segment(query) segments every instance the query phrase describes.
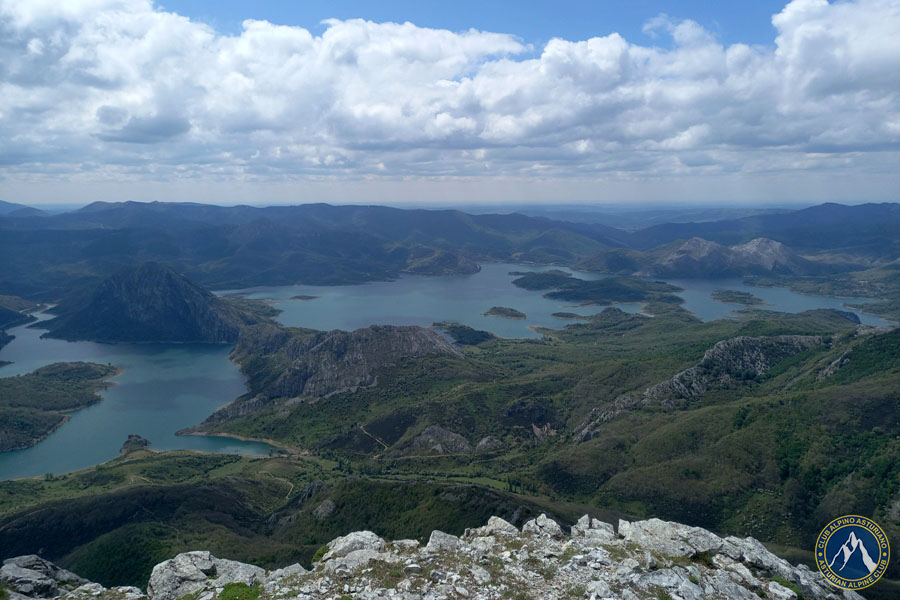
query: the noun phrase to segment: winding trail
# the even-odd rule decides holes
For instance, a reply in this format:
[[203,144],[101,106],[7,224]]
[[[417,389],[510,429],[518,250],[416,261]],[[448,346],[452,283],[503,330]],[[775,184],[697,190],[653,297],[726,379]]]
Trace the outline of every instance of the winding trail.
[[382,445],[384,449],[388,449],[388,445],[382,440],[376,436],[368,432],[362,424],[357,425],[361,431],[366,435],[378,443]]
[[289,490],[285,496],[285,500],[289,499],[291,494],[293,491],[295,486],[292,482],[284,478],[276,476],[268,471],[260,471],[260,473],[265,473],[274,479],[281,481],[289,485]]

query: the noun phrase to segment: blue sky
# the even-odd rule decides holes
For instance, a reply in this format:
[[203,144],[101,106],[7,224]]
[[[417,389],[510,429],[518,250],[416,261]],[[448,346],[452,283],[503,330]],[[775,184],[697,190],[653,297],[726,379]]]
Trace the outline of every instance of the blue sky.
[[900,175],[900,0],[681,1],[415,2],[409,0],[380,2],[137,0],[0,0],[0,200],[40,203],[121,199],[225,202],[512,203],[783,203],[898,201]]
[[443,2],[406,0],[370,0],[340,1],[306,0],[297,1],[257,0],[250,2],[242,0],[170,0],[156,3],[162,7],[210,24],[224,34],[240,33],[242,20],[252,18],[287,25],[298,25],[313,31],[321,31],[320,21],[331,18],[344,19],[361,18],[378,22],[389,21],[399,22],[410,21],[422,27],[442,28],[457,31],[473,28],[517,35],[530,44],[540,47],[553,37],[582,40],[615,32],[636,43],[670,43],[667,39],[652,38],[642,32],[643,24],[663,12],[676,19],[692,19],[716,35],[724,43],[772,44],[775,32],[770,18],[784,7],[785,1],[759,0],[683,0],[679,1],[617,0],[576,1],[570,0],[524,0],[516,2],[461,0]]

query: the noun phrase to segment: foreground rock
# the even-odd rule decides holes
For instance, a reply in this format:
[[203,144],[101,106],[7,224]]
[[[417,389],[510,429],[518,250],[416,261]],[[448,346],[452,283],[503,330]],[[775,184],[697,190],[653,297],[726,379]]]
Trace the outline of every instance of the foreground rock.
[[211,592],[220,592],[227,584],[240,583],[251,586],[261,583],[265,576],[265,571],[261,568],[234,561],[219,559],[204,551],[195,551],[181,554],[154,567],[147,588],[148,594],[155,600],[176,600],[190,594],[199,594],[198,600]]
[[[658,520],[618,523],[618,535],[610,524],[583,516],[566,536],[559,524],[543,515],[518,528],[494,516],[485,526],[468,530],[460,537],[435,530],[423,548],[416,539],[387,542],[371,531],[354,532],[326,544],[311,572],[296,564],[268,573],[257,567],[214,557],[208,552],[188,552],[155,566],[147,591],[151,600],[177,600],[186,596],[198,600],[215,600],[227,586],[252,586],[261,600],[291,599],[306,600],[333,598],[414,600],[530,598],[535,600],[565,598],[645,600],[650,598],[744,600],[772,599],[861,600],[860,595],[831,587],[820,574],[777,558],[753,538],[720,537],[704,529]],[[137,600],[140,592],[134,588],[107,588],[89,583],[36,557],[17,557],[3,565],[3,583],[12,589],[12,599],[61,597],[67,600]],[[25,578],[19,570],[29,570],[33,573]]]

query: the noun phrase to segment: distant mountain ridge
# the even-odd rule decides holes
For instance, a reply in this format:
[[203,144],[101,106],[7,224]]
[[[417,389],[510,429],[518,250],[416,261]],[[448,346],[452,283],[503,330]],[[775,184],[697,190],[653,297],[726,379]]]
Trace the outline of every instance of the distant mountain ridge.
[[39,209],[22,204],[0,201],[0,216],[27,217],[40,216],[48,214]]
[[105,280],[86,297],[76,296],[60,304],[55,310],[59,316],[41,324],[49,330],[48,336],[71,340],[87,340],[107,342],[236,342],[241,328],[256,323],[258,319],[236,308],[167,267],[155,262],[148,262],[121,270]]
[[[884,264],[900,257],[900,204],[822,205],[801,210],[709,222],[656,225],[631,233],[598,223],[570,222],[518,214],[469,214],[454,210],[399,209],[382,206],[309,204],[265,207],[237,206],[227,207],[194,203],[99,202],[69,213],[35,216],[0,213],[0,254],[14,259],[0,262],[0,289],[5,293],[54,302],[76,285],[95,282],[136,261],[158,261],[211,289],[231,289],[265,285],[337,285],[389,280],[407,273],[438,275],[472,273],[484,262],[507,262],[569,266],[618,274],[668,275],[663,268],[644,269],[663,258],[668,245],[700,239],[729,248],[736,256],[721,258],[726,267],[711,277],[753,274],[804,275],[858,270]],[[672,276],[681,276],[684,269],[678,267]]]
[[742,244],[758,237],[764,237],[783,243],[800,252],[834,250],[885,260],[895,259],[900,253],[900,239],[896,234],[900,229],[900,203],[863,204],[850,206],[833,203],[826,203],[797,211],[702,223],[671,223],[654,226],[635,232],[628,241],[633,248],[648,250],[677,240],[698,237],[724,245]]
[[479,262],[498,261],[550,263],[570,263],[605,249],[624,246],[628,234],[599,224],[574,224],[516,214],[470,215],[456,210],[407,210],[378,206],[335,206],[320,204],[258,208],[246,206],[225,207],[200,204],[126,202],[122,203],[95,203],[77,211],[38,218],[0,217],[0,252],[16,258],[0,265],[0,289],[23,296],[55,300],[75,284],[97,280],[136,260],[153,260],[168,265],[205,286],[218,289],[303,283],[316,285],[349,284],[397,278],[404,272],[434,275],[476,272]]
[[637,274],[651,277],[718,278],[751,275],[809,275],[822,273],[827,270],[824,265],[807,260],[782,243],[766,238],[756,238],[746,243],[729,247],[707,240],[695,237],[640,270]]

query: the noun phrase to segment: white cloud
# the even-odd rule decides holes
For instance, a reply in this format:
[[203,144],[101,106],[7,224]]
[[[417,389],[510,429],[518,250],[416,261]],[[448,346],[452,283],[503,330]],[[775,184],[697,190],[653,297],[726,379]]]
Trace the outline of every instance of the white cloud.
[[777,31],[772,47],[724,46],[697,23],[661,16],[646,24],[646,32],[671,39],[671,48],[634,45],[615,33],[582,41],[554,39],[535,52],[512,35],[477,31],[453,32],[404,24],[332,20],[318,37],[303,28],[247,20],[238,36],[222,36],[206,25],[155,8],[149,0],[0,1],[0,177],[7,180],[65,176],[163,179],[169,176],[274,181],[294,178],[517,177],[653,179],[666,176],[834,171],[879,172],[896,168],[900,137],[900,1],[867,0],[829,3],[824,0],[794,0],[771,20]]

